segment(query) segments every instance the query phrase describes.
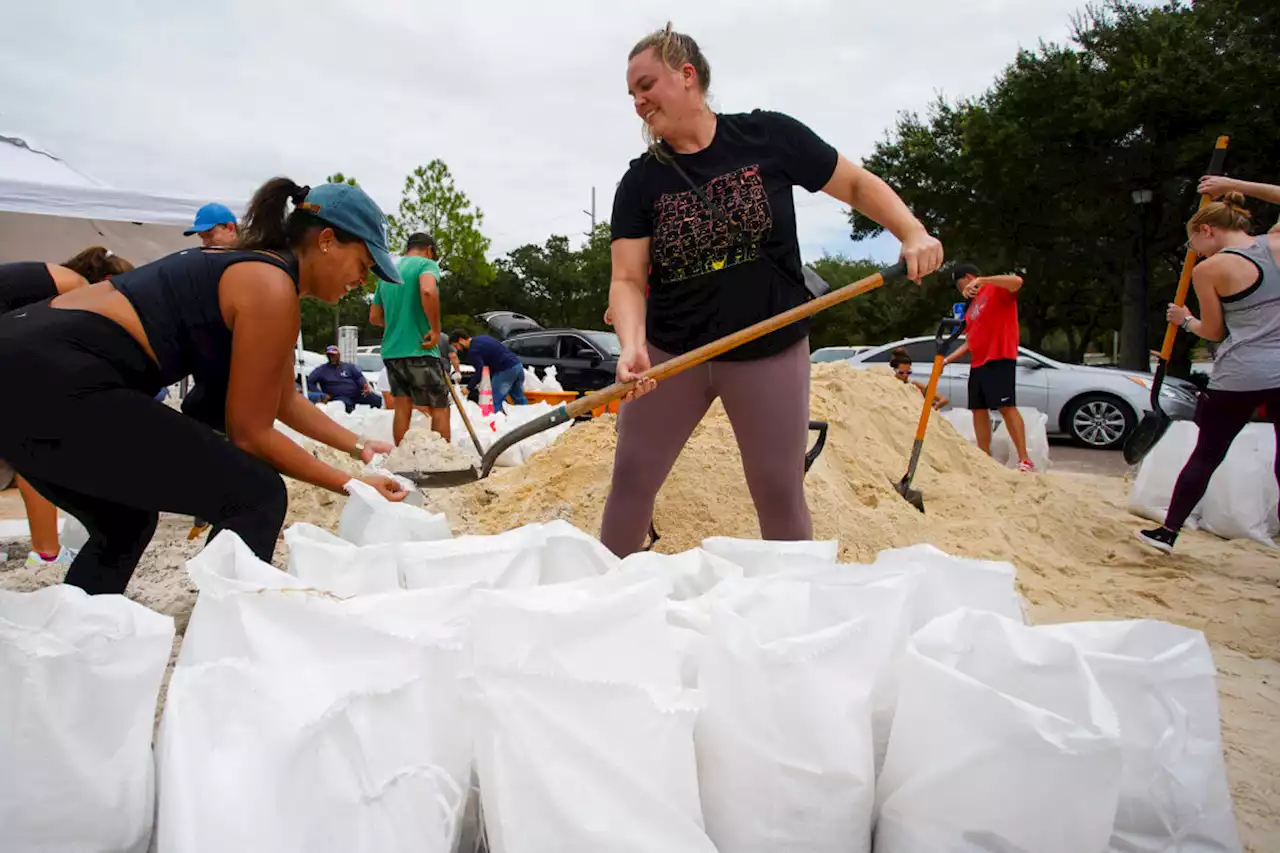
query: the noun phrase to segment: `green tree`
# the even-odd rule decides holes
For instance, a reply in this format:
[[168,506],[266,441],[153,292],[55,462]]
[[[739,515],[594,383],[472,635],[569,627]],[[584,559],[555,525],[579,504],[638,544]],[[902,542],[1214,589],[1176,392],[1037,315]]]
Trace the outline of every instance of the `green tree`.
[[435,238],[442,272],[461,275],[479,284],[486,284],[493,280],[494,271],[486,256],[491,241],[482,234],[483,214],[456,185],[449,169],[442,160],[435,159],[426,165],[417,167],[405,180],[398,212],[389,218],[390,234],[393,249],[402,250],[409,235],[419,231],[429,232]]

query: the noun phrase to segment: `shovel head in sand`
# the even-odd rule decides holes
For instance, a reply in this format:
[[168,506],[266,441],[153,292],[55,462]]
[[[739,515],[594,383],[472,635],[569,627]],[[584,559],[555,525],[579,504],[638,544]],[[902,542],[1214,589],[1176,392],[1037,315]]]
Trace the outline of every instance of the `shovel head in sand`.
[[424,488],[451,487],[487,478],[498,458],[508,449],[521,441],[546,430],[591,413],[627,396],[639,381],[650,379],[659,382],[758,338],[852,298],[875,289],[887,282],[905,276],[907,271],[905,260],[899,262],[865,278],[810,300],[803,304],[661,363],[644,372],[637,380],[615,383],[601,390],[561,405],[545,415],[525,423],[497,439],[483,456],[479,470],[471,468],[460,471],[438,472],[406,472],[401,474]]
[[923,496],[920,491],[912,488],[911,484],[915,474],[936,395],[937,386],[943,369],[945,356],[964,328],[964,321],[945,317],[940,323],[935,336],[936,350],[931,372],[907,470],[901,480],[892,484],[895,490],[906,500],[922,513],[924,512]]

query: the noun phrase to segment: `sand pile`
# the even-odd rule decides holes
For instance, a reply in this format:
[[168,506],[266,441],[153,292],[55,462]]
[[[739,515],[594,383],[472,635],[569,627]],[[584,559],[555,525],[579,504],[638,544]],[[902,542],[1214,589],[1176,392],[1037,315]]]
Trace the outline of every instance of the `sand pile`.
[[401,443],[382,463],[382,467],[391,472],[428,472],[461,470],[477,465],[479,460],[474,451],[450,444],[439,434],[428,428],[420,427],[410,429],[405,435]]

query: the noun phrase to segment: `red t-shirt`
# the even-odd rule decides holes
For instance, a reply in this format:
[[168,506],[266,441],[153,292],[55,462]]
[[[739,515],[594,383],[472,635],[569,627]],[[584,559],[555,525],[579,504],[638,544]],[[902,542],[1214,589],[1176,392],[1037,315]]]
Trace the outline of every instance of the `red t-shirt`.
[[982,286],[966,311],[966,336],[971,352],[971,366],[976,368],[989,361],[1017,358],[1020,335],[1016,294],[995,285],[987,284]]

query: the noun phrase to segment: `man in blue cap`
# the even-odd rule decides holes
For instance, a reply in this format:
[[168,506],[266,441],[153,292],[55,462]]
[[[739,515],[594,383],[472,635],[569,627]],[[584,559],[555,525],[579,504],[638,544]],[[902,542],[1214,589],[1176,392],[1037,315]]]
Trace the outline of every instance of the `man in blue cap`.
[[192,227],[184,231],[184,236],[199,235],[204,247],[233,247],[238,239],[237,219],[232,211],[225,205],[218,203],[210,203],[203,206],[198,210]]

